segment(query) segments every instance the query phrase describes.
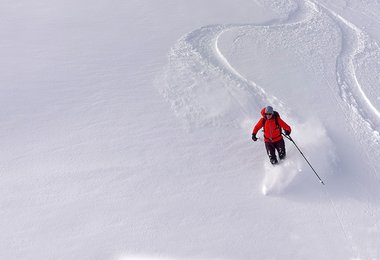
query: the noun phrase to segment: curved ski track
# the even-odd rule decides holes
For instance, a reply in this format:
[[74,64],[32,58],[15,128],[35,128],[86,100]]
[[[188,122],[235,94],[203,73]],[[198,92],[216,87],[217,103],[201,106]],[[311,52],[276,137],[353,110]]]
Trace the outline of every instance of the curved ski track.
[[[343,42],[342,48],[336,63],[336,72],[337,84],[339,87],[341,99],[345,102],[346,106],[341,110],[345,113],[346,119],[350,122],[354,132],[356,132],[360,142],[370,148],[371,156],[367,154],[368,158],[380,158],[380,151],[378,147],[380,143],[380,111],[373,103],[372,99],[380,96],[380,91],[377,85],[371,85],[367,86],[365,91],[357,76],[357,71],[359,64],[354,62],[361,57],[367,58],[370,57],[376,57],[378,62],[380,55],[380,46],[373,40],[366,33],[338,14],[319,3],[313,1],[309,1],[319,7],[319,12],[323,12],[330,16],[337,24],[342,32]],[[378,75],[379,71],[373,73],[373,75]],[[380,181],[380,175],[376,177]],[[377,175],[375,169],[373,174]]]

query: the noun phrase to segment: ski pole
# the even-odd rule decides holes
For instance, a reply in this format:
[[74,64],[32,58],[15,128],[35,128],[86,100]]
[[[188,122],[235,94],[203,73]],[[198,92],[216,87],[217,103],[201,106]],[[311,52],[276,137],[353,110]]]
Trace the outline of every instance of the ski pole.
[[301,154],[308,164],[318,178],[321,184],[325,185],[321,178],[320,177],[314,169],[310,163],[302,152],[299,148],[295,142],[289,135],[284,135],[286,134],[281,133],[282,135],[292,142]]

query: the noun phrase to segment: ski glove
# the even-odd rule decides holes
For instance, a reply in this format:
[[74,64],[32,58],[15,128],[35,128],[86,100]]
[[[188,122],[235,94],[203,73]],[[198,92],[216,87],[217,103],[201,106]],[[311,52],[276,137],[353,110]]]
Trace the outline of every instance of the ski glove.
[[252,135],[252,139],[253,141],[257,141],[258,140],[256,136],[257,135],[253,133]]
[[284,132],[286,133],[284,134],[289,136],[290,135],[290,131],[285,130]]

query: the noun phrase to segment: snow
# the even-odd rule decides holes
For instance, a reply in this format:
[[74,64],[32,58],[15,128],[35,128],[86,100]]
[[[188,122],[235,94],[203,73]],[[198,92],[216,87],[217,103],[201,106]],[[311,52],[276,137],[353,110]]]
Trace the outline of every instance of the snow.
[[[296,0],[174,1],[68,0],[12,1],[4,0],[1,5],[0,42],[1,61],[0,132],[2,143],[0,162],[0,259],[380,259],[380,87],[380,2],[375,0]],[[251,139],[252,126],[259,120],[261,107],[272,105],[292,128],[292,137],[323,181],[323,186],[293,143],[286,139],[287,159],[275,167],[269,164],[262,139],[254,143]]]

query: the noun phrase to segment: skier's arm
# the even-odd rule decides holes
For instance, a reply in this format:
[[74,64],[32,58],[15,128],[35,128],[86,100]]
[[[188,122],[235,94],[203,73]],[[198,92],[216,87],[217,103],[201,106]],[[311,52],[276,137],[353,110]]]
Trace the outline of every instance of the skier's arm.
[[286,131],[290,133],[289,134],[291,133],[291,127],[284,121],[279,117],[278,118],[278,122],[281,127],[282,128]]

